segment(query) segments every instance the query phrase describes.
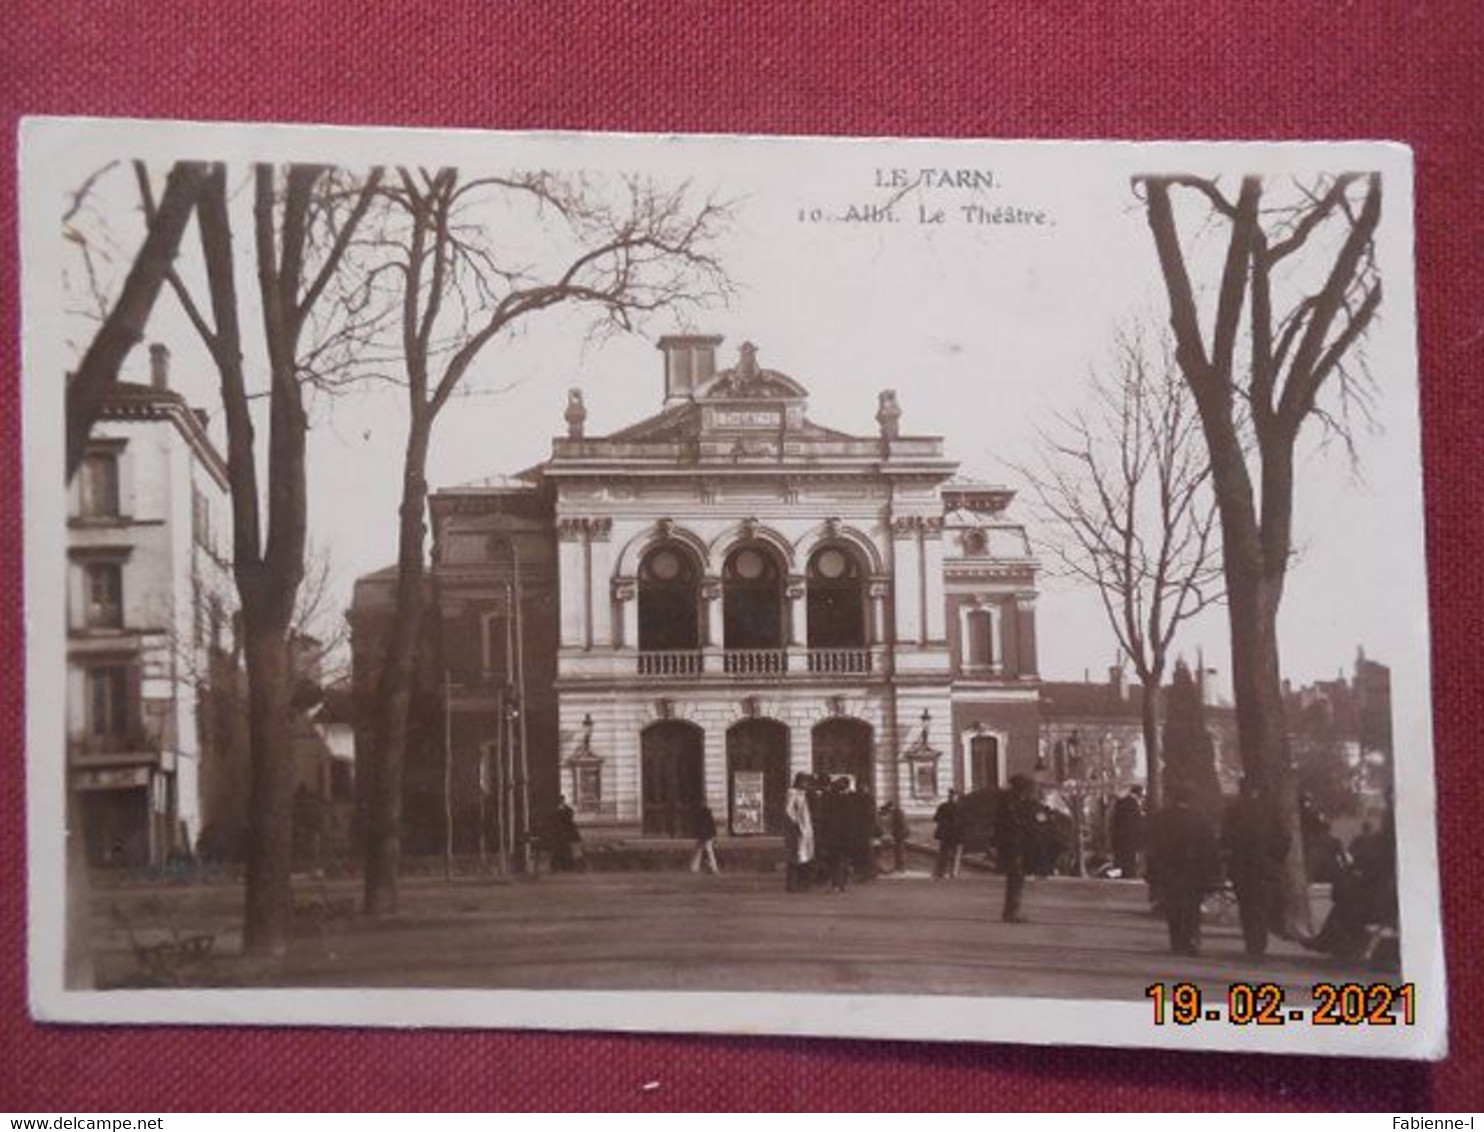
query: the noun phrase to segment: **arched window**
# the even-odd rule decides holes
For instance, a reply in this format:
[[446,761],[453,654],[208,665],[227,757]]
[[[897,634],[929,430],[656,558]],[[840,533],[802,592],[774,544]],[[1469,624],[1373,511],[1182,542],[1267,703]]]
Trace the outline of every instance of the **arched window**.
[[852,551],[842,546],[831,544],[816,550],[809,560],[807,579],[807,605],[808,647],[816,649],[839,648],[863,648],[867,642],[864,576],[858,559]]
[[783,574],[772,551],[761,543],[748,543],[734,550],[727,558],[723,572],[724,647],[729,650],[744,649],[779,649],[783,647]]
[[700,572],[691,554],[679,544],[664,543],[648,552],[641,563],[639,574],[639,646],[640,651],[694,650],[700,648],[699,593]]

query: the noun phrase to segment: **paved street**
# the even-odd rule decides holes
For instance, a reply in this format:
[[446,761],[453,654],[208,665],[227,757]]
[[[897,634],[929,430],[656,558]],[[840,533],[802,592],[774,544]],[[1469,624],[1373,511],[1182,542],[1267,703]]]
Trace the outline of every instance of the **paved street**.
[[140,943],[203,931],[217,936],[211,960],[187,967],[187,983],[241,985],[767,990],[943,993],[1140,999],[1150,981],[1190,979],[1209,985],[1262,978],[1283,983],[1299,1001],[1313,980],[1353,974],[1365,982],[1374,977],[1279,941],[1260,969],[1244,959],[1236,921],[1207,926],[1205,955],[1194,959],[1168,955],[1163,922],[1149,916],[1142,884],[1060,878],[1031,882],[1026,905],[1032,922],[1008,926],[998,919],[1003,881],[980,872],[937,883],[924,874],[886,877],[843,893],[786,894],[778,877],[760,872],[714,877],[668,872],[543,876],[533,880],[409,879],[404,884],[401,912],[377,923],[344,913],[359,888],[353,881],[300,881],[302,916],[288,959],[268,967],[237,957],[241,889],[234,884],[133,886],[95,890],[96,960],[104,985],[139,985],[140,968],[130,947],[126,923]]

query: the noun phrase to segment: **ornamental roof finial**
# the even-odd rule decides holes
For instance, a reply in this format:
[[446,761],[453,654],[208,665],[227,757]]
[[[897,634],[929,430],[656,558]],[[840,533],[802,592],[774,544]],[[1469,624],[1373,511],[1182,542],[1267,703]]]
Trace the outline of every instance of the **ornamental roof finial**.
[[757,348],[753,343],[747,341],[742,343],[739,349],[739,363],[737,369],[739,378],[744,384],[752,382],[760,372],[756,361]]

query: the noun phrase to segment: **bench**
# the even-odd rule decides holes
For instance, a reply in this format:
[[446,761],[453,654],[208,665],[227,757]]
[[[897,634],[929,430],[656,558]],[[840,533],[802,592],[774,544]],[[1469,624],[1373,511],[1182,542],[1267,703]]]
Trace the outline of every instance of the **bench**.
[[215,935],[208,933],[182,933],[161,905],[152,906],[166,925],[163,929],[153,929],[148,936],[139,931],[118,903],[111,905],[113,917],[123,928],[131,950],[143,976],[154,985],[178,986],[189,968],[205,963],[214,951]]

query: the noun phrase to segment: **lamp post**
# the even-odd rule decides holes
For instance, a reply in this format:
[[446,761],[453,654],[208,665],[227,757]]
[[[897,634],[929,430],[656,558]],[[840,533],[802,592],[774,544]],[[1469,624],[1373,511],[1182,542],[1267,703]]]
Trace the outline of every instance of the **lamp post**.
[[1083,776],[1083,759],[1079,734],[1075,729],[1065,743],[1067,776],[1062,783],[1062,791],[1072,808],[1076,876],[1086,877],[1084,845],[1084,803],[1087,783]]
[[453,873],[454,838],[452,804],[453,746],[452,702],[452,672],[446,669],[443,683],[444,699],[444,757],[443,798],[445,835],[444,856],[445,878],[451,880]]
[[521,804],[521,859],[523,873],[531,873],[531,834],[526,699],[524,653],[524,636],[522,626],[522,608],[521,569],[517,541],[512,537],[510,544],[513,566],[514,620],[516,655],[517,699],[519,713],[519,781]]

